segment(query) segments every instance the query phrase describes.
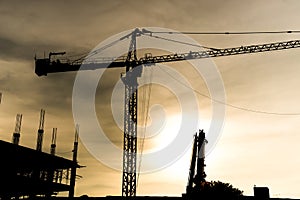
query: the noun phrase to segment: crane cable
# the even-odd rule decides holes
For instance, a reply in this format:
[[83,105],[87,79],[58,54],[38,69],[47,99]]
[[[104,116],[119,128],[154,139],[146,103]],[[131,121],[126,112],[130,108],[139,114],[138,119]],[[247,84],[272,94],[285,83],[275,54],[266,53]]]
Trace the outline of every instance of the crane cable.
[[295,33],[300,33],[300,31],[273,31],[267,32],[269,31],[253,32],[157,32],[147,31],[146,29],[146,31],[142,33],[145,37],[146,36],[150,37],[167,41],[181,44],[190,46],[202,48],[212,50],[222,50],[219,48],[211,47],[200,45],[195,44],[181,41],[164,37],[156,35],[153,35],[154,33],[163,34],[205,34],[215,35],[228,34],[226,35],[231,34],[235,35],[242,34],[246,35],[247,34],[279,34],[290,33],[288,34]]
[[150,34],[151,35],[145,34],[144,35],[146,36],[155,38],[171,42],[182,44],[191,46],[203,48],[211,50],[219,50],[221,49],[205,46],[199,45],[191,43],[181,41],[172,39],[154,35]]
[[[296,33],[300,33],[300,31],[296,30],[297,31],[266,31],[246,32],[195,32],[151,32],[153,31],[144,30],[144,35],[155,38],[183,44],[188,45],[200,47],[214,50],[215,48],[207,47],[188,43],[170,39],[158,36],[154,36],[153,33],[157,33],[176,34],[283,34],[288,33],[286,34]],[[163,69],[158,65],[160,69],[170,76],[172,78],[177,81],[184,86],[192,90],[196,93],[217,103],[222,104],[226,106],[245,111],[255,113],[261,114],[276,115],[295,116],[300,115],[300,113],[290,113],[270,112],[261,110],[257,110],[238,106],[231,104],[215,99],[208,95],[206,95],[197,90],[194,89],[182,82],[172,75]],[[149,33],[150,34],[145,34],[145,33]]]
[[[158,36],[154,36],[153,34],[155,33],[160,34],[178,34],[197,35],[240,35],[261,34],[299,34],[300,30],[294,30],[274,31],[255,31],[235,32],[196,32],[188,31],[184,32],[166,31],[151,31],[144,29],[142,29],[141,35],[152,37],[168,41],[173,42],[199,47],[214,50],[219,50],[216,48],[208,47],[184,42]],[[79,58],[72,60],[72,63],[79,62],[83,60],[88,59],[93,56],[106,49],[113,46],[119,42],[125,39],[129,39],[129,36],[132,34],[130,33],[110,43],[105,45],[101,48],[100,49],[96,49],[89,53],[84,53],[77,55]],[[70,57],[74,57],[72,56],[67,56]]]
[[158,64],[158,66],[161,70],[172,78],[179,83],[185,87],[193,91],[199,95],[201,95],[201,96],[209,99],[212,101],[226,106],[240,110],[254,113],[261,114],[271,115],[286,116],[299,116],[300,114],[300,113],[296,112],[297,113],[291,113],[271,112],[260,110],[253,109],[244,107],[238,106],[215,99],[210,96],[203,93],[193,88],[181,81],[171,74],[162,68]]
[[197,35],[241,35],[260,34],[296,34],[300,33],[300,30],[292,30],[274,31],[247,31],[231,32],[225,31],[227,32],[201,32],[185,31],[181,32],[171,31],[151,31],[144,29],[142,30],[146,33],[154,34],[152,33],[165,34],[178,34]]
[[[152,84],[153,72],[152,68],[149,68],[150,72],[149,81],[148,87],[146,88],[147,90],[143,90],[143,99],[141,100],[145,100],[147,101],[146,105],[143,106],[142,109],[144,112],[142,113],[145,113],[144,118],[143,130],[142,135],[140,147],[140,156],[138,168],[137,181],[137,186],[138,188],[140,174],[142,159],[144,147],[144,144],[146,135],[148,120],[149,110],[150,100],[152,88]],[[148,89],[148,95],[146,96],[147,91]],[[142,101],[143,103],[146,101]],[[146,112],[145,110],[146,107]]]
[[82,54],[83,56],[77,59],[72,61],[72,63],[78,62],[81,61],[90,59],[94,56],[106,49],[111,47],[122,41],[126,39],[128,40],[130,35],[132,34],[130,33],[128,34],[105,45],[98,49],[96,49],[92,51],[86,55],[87,54]]

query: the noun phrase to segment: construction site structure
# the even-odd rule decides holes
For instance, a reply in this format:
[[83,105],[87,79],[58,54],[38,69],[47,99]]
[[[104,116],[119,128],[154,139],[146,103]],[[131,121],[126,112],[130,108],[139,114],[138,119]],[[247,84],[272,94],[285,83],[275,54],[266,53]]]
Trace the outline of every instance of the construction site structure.
[[205,167],[205,162],[204,164],[205,158],[205,143],[207,142],[205,138],[205,134],[203,130],[199,130],[199,133],[194,134],[194,141],[193,145],[191,161],[190,165],[188,183],[186,189],[186,194],[189,195],[195,190],[200,190],[201,188],[201,184],[205,182],[206,174],[204,169]]
[[141,76],[142,68],[135,68],[138,66],[151,66],[157,63],[163,63],[207,58],[225,56],[237,55],[255,53],[296,48],[300,48],[300,40],[254,45],[220,49],[212,48],[208,50],[198,51],[192,51],[185,53],[179,53],[154,56],[150,53],[148,53],[143,57],[137,59],[137,38],[143,35],[152,36],[153,32],[143,29],[136,28],[131,33],[121,38],[131,38],[128,51],[127,56],[116,59],[114,58],[106,58],[94,60],[90,59],[86,60],[80,59],[72,60],[68,59],[66,60],[52,59],[52,55],[64,55],[66,52],[49,53],[49,58],[35,59],[35,73],[39,76],[47,75],[49,73],[53,73],[73,71],[78,71],[82,65],[84,66],[84,70],[93,70],[101,68],[108,68],[125,67],[126,71],[126,75],[122,77],[125,87],[124,121],[123,156],[122,196],[136,196],[136,163],[137,141],[137,129],[138,89],[138,83],[137,78]]
[[56,145],[56,140],[57,132],[57,128],[53,128],[52,136],[50,149],[50,153],[51,155],[55,155]]
[[21,126],[22,120],[22,114],[17,114],[16,117],[16,121],[15,130],[13,134],[12,143],[16,145],[19,145],[20,137]]
[[77,160],[78,145],[79,137],[79,126],[77,123],[75,130],[75,136],[73,148],[73,160],[72,160],[74,164],[72,168],[71,169],[70,185],[71,187],[69,193],[69,197],[74,197],[74,193],[76,177],[76,172],[77,166],[76,168]]
[[43,109],[41,109],[40,114],[40,118],[38,131],[37,140],[36,150],[38,151],[42,151],[42,145],[43,141],[44,129],[45,113],[45,110]]
[[[55,195],[59,192],[66,191],[74,191],[74,185],[70,184],[71,174],[72,169],[81,167],[78,164],[72,161],[61,157],[38,151],[20,145],[16,145],[0,140],[0,155],[1,159],[0,174],[1,179],[0,182],[0,199],[24,198],[35,197],[39,196],[43,197]],[[36,172],[38,173],[36,177]]]
[[60,192],[66,191],[69,192],[69,197],[74,197],[75,178],[77,177],[76,173],[76,169],[82,167],[77,163],[78,140],[78,129],[76,129],[75,136],[73,154],[73,159],[71,160],[55,155],[56,139],[57,128],[53,128],[53,132],[51,144],[50,154],[48,153],[42,152],[42,136],[44,125],[44,118],[45,112],[42,108],[40,117],[40,124],[38,134],[38,144],[36,150],[19,145],[20,131],[21,130],[22,114],[17,114],[16,119],[16,126],[13,135],[12,143],[7,142],[0,140],[0,156],[1,160],[0,171],[0,199],[12,199],[44,197],[48,198],[55,195]]

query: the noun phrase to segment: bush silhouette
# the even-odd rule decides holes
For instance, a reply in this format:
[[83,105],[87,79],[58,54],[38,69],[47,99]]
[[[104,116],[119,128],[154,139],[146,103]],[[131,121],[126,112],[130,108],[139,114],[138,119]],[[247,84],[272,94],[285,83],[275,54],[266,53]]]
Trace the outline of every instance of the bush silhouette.
[[195,187],[191,195],[193,200],[194,199],[218,199],[235,200],[239,199],[243,195],[243,191],[233,187],[232,185],[228,183],[224,183],[220,181],[213,181],[211,182],[202,182],[199,186]]

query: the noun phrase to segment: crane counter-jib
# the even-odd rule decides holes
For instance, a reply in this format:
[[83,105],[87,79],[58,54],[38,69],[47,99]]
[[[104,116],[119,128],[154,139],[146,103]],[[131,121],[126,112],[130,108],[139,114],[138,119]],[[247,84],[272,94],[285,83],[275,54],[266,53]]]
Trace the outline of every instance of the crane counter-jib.
[[49,73],[67,72],[71,71],[88,70],[93,70],[103,68],[125,67],[125,63],[123,62],[100,63],[95,62],[85,63],[73,63],[75,64],[70,63],[66,63],[57,61],[51,61],[50,59],[46,58],[44,59],[36,59],[35,62],[35,73],[39,76],[45,76]]

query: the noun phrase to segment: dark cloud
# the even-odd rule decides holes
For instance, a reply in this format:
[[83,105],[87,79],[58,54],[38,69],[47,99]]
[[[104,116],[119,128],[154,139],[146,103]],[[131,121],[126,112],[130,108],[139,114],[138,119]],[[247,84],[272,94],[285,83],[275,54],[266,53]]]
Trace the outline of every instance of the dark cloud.
[[0,59],[4,60],[13,61],[29,61],[33,63],[35,56],[38,58],[48,57],[49,52],[56,52],[67,51],[68,55],[72,55],[72,54],[76,55],[80,53],[86,53],[92,50],[85,47],[79,47],[75,45],[68,43],[60,43],[57,41],[53,42],[41,41],[24,41],[17,39],[19,38],[11,39],[8,37],[0,37]]

